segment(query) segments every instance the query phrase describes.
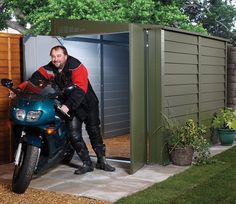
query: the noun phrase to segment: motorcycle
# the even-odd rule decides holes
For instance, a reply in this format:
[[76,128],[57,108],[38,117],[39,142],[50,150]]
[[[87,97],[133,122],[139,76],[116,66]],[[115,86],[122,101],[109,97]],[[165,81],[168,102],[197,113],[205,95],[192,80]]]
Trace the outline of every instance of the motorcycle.
[[61,162],[69,164],[74,154],[74,150],[69,142],[66,125],[66,121],[70,115],[66,114],[60,109],[61,105],[59,98],[65,93],[72,90],[73,86],[68,87],[61,92],[53,83],[34,85],[30,83],[21,91],[13,87],[13,82],[9,79],[1,79],[1,84],[13,92],[17,96],[13,98],[10,112],[11,114],[11,120],[14,126],[20,129],[20,137],[15,138],[19,141],[17,143],[18,145],[15,153],[14,170],[12,181],[12,191],[20,194],[25,192],[29,185],[34,174],[37,175],[42,173]]

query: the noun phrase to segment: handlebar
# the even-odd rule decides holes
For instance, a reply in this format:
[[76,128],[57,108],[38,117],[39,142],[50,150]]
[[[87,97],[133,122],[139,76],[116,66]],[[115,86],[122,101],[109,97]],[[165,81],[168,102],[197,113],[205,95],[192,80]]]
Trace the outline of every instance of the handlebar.
[[15,88],[14,89],[12,80],[8,79],[0,79],[1,84],[5,87],[7,88],[11,91],[17,96],[21,96],[28,95],[28,93],[31,97],[34,95],[40,96],[43,97],[47,97],[55,100],[55,108],[61,113],[66,116],[70,119],[71,117],[68,113],[64,112],[62,108],[62,105],[59,100],[56,99],[60,96],[63,96],[65,93],[65,95],[74,90],[75,87],[76,89],[76,85],[72,84],[70,84],[63,89],[62,91],[58,91],[58,86],[55,85],[57,84],[50,82],[47,83],[49,84],[42,84],[40,87],[44,88],[42,89],[36,90],[35,86],[30,83],[27,84],[30,85],[26,90],[30,92],[25,92],[25,88],[22,90],[18,88]]

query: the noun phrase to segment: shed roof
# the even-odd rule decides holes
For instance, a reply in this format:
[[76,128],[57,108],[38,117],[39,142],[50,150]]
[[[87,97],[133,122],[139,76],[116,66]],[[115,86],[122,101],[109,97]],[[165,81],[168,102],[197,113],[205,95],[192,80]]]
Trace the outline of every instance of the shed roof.
[[[69,19],[52,19],[51,22],[51,35],[56,36],[66,36],[70,35],[87,34],[103,34],[112,33],[129,32],[129,28],[131,23],[118,23],[114,22],[94,21],[85,20]],[[229,39],[222,38],[201,33],[193,32],[188,31],[176,28],[158,25],[146,24],[135,24],[144,28],[145,29],[150,29],[155,28],[182,33],[201,36],[218,40],[223,41],[229,41]]]

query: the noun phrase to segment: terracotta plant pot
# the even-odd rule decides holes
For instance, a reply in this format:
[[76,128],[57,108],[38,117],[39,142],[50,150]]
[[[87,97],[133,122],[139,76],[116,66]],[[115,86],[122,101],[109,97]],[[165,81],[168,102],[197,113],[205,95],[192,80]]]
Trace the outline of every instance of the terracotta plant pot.
[[179,166],[186,166],[191,165],[193,157],[193,155],[194,151],[192,146],[188,146],[186,147],[182,147],[184,148],[178,147],[176,148],[171,151],[171,155],[170,153],[172,163]]

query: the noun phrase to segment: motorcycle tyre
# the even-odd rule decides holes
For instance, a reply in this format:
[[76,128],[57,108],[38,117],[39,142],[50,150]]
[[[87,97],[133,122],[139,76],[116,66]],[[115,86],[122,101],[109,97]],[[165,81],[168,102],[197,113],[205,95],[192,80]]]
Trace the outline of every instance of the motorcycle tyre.
[[15,164],[14,171],[12,181],[12,191],[16,193],[21,194],[25,192],[29,185],[36,166],[37,161],[40,148],[30,145],[24,144],[22,144],[22,149],[20,157],[19,165],[17,167]]
[[75,151],[72,147],[71,145],[70,145],[67,150],[65,154],[64,153],[64,157],[61,163],[64,164],[69,164],[71,161],[75,152]]

